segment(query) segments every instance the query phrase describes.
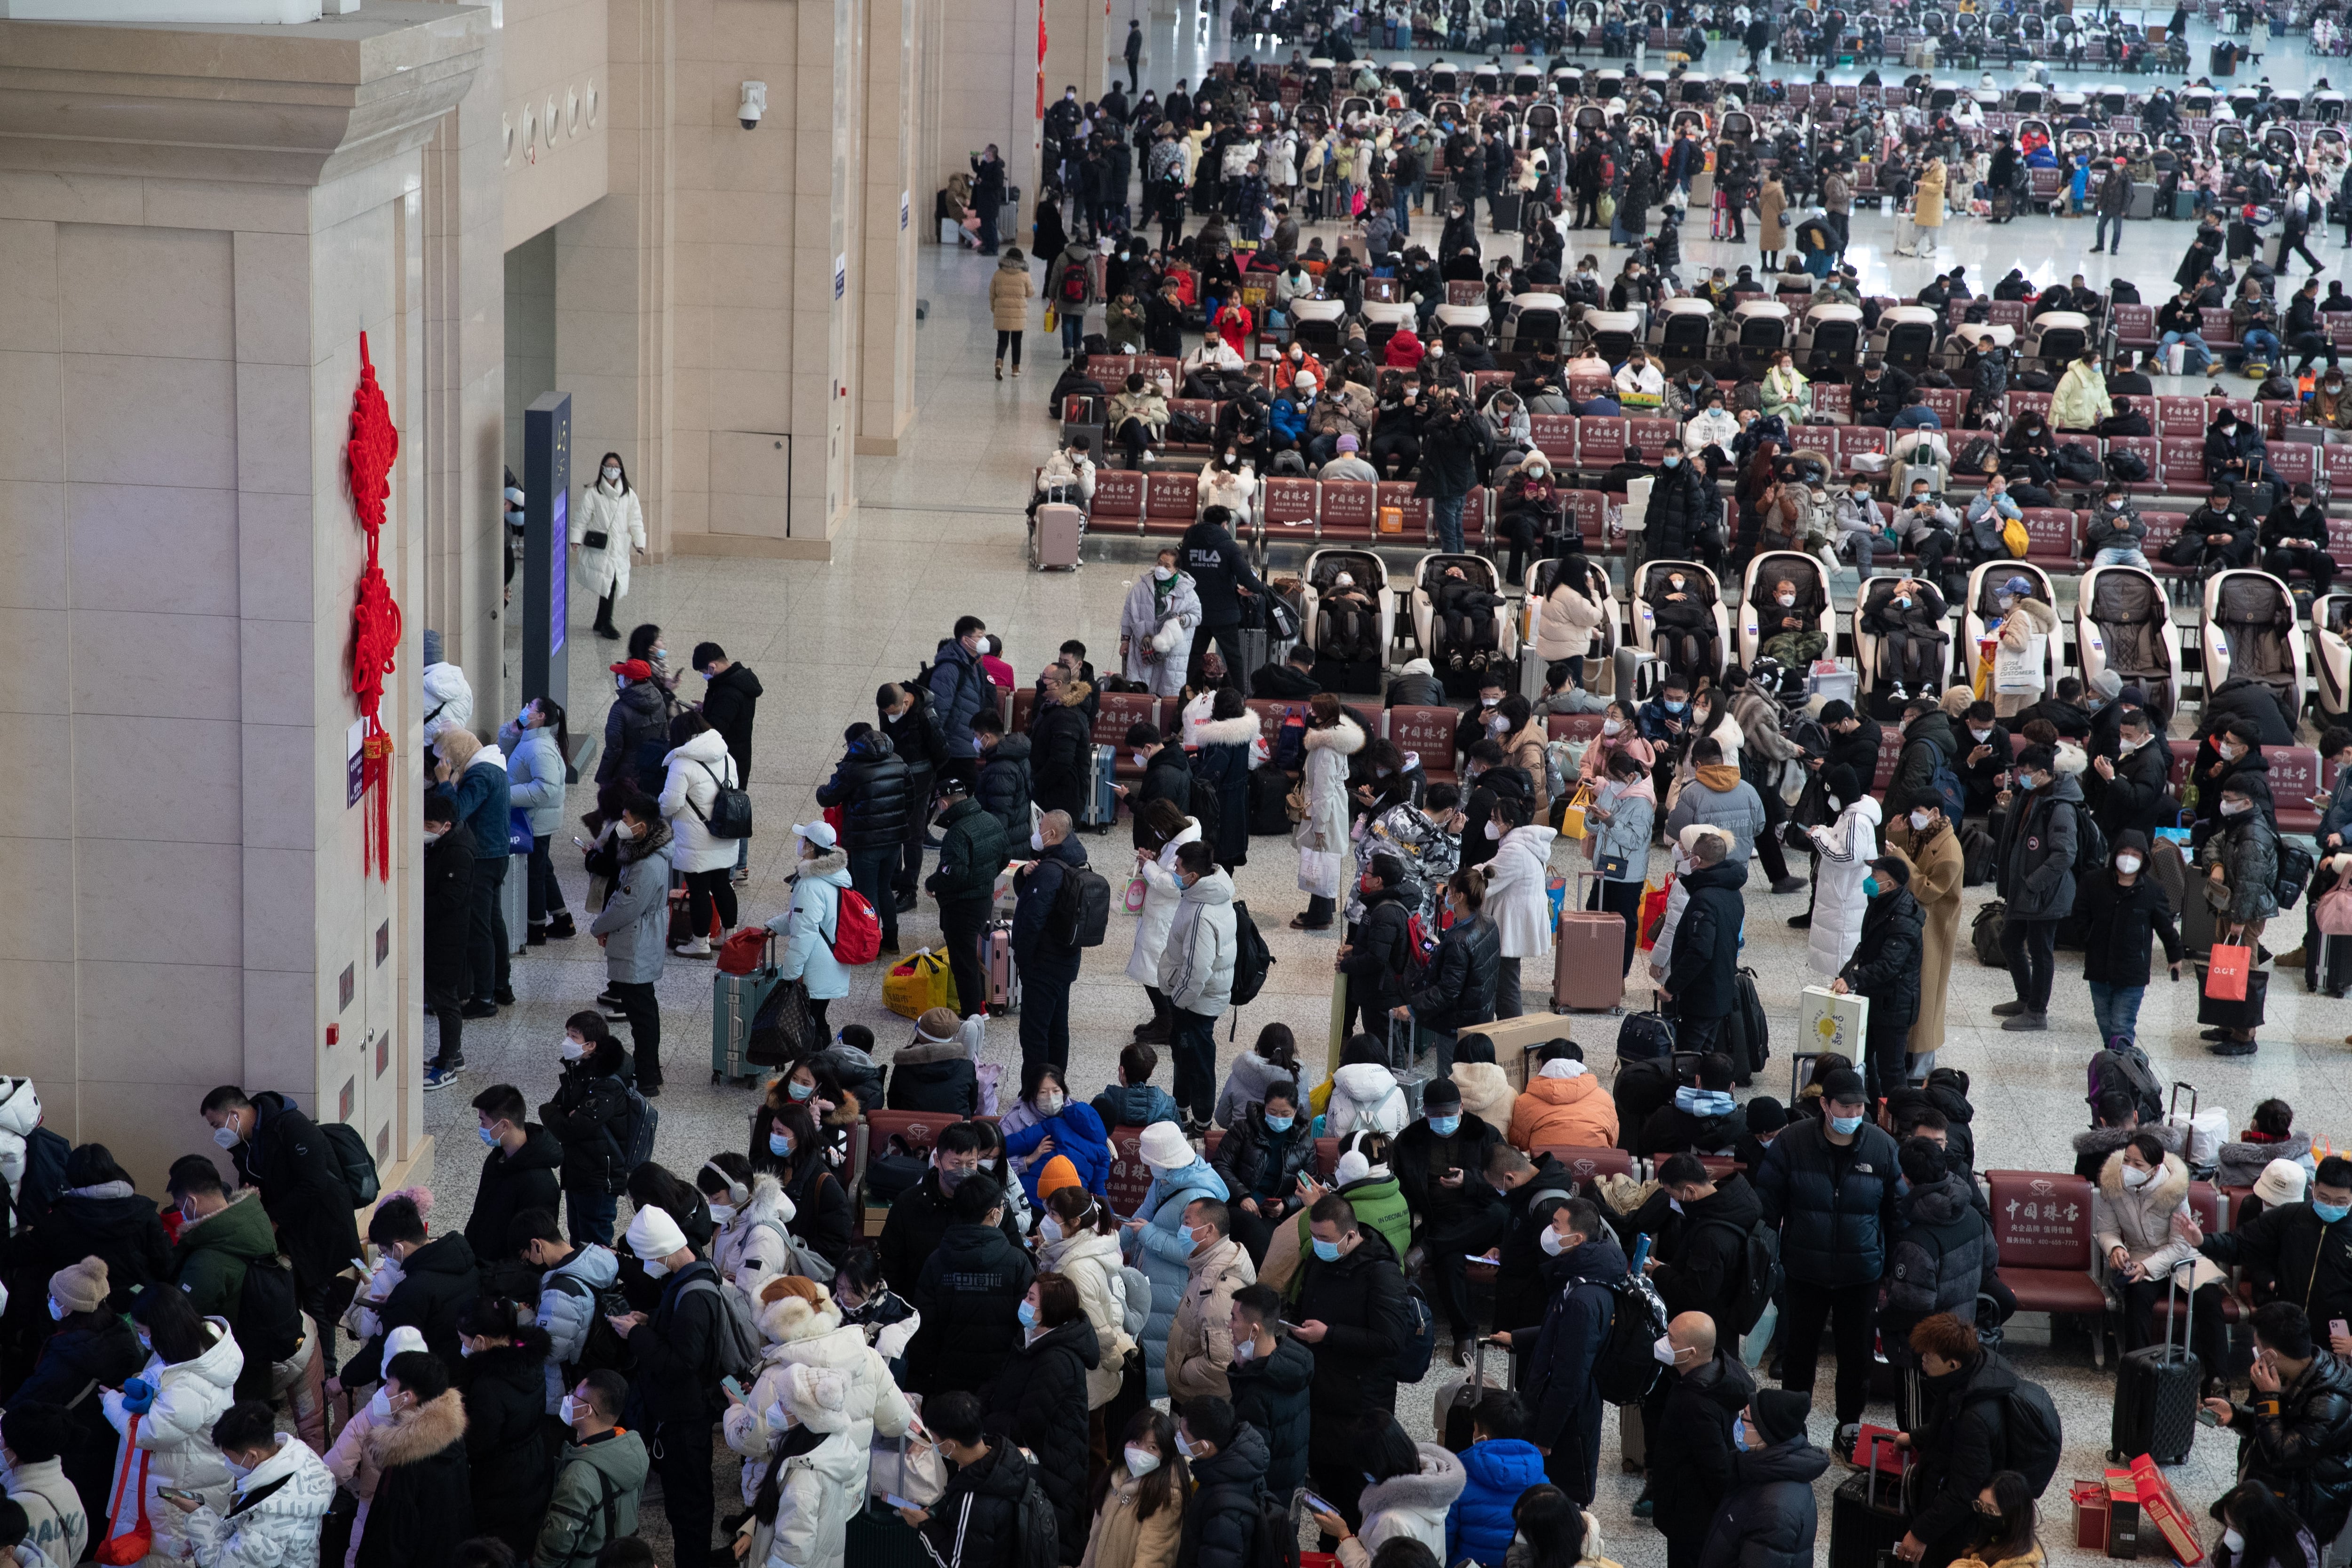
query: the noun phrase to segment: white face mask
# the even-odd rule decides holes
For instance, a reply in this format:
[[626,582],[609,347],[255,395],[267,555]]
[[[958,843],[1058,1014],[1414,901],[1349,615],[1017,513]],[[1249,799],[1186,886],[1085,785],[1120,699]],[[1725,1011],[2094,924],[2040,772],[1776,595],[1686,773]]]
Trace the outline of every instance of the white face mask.
[[67,1314],[65,1309],[52,1298],[47,1303],[49,1314],[54,1321],[61,1321]]
[[1909,813],[1908,819],[1915,831],[1924,831],[1928,826],[1930,816],[1927,812],[1916,810]]
[[233,1150],[242,1140],[234,1123],[214,1129],[212,1139],[215,1145],[225,1150]]
[[1042,1239],[1049,1244],[1058,1243],[1063,1237],[1065,1233],[1056,1216],[1049,1214],[1039,1222],[1038,1233]]
[[1139,1479],[1150,1473],[1158,1468],[1160,1462],[1158,1455],[1148,1450],[1130,1445],[1124,1448],[1125,1462],[1131,1477]]
[[1136,764],[1139,768],[1148,767],[1148,753],[1139,750],[1130,753]]
[[1058,1115],[1064,1108],[1066,1102],[1065,1096],[1057,1091],[1042,1092],[1036,1097],[1035,1105],[1038,1111],[1044,1117],[1049,1118]]
[[1981,730],[1971,728],[1970,733],[1977,742],[1981,743],[1989,742],[1992,731],[1990,728]]
[[2119,736],[2119,749],[2122,753],[2126,755],[2136,752],[2147,744],[2148,737],[2143,736],[2136,738],[2128,736]]
[[668,1267],[666,1262],[658,1258],[645,1260],[644,1268],[648,1278],[657,1279],[668,1273]]
[[559,1413],[560,1419],[568,1426],[572,1425],[576,1418],[578,1407],[575,1398],[567,1393],[560,1401]]
[[1622,731],[1622,725],[1621,721],[1614,719],[1606,719],[1601,725],[1601,732],[1605,735],[1613,736]]
[[710,1214],[715,1223],[723,1226],[731,1221],[738,1211],[734,1205],[711,1202],[709,1205]]
[[2122,1180],[2125,1187],[2136,1189],[2145,1186],[2154,1176],[2153,1171],[2126,1166],[2122,1172]]
[[2135,874],[2139,870],[2143,862],[2141,858],[2135,854],[2123,854],[2116,857],[2115,863],[2117,869],[2126,874]]
[[1662,1334],[1654,1342],[1654,1358],[1662,1364],[1671,1367],[1676,1364],[1676,1351],[1669,1337]]
[[1494,821],[1486,825],[1484,831],[1486,839],[1493,842],[1499,842],[1504,836],[1501,825]]
[[1783,607],[1793,606],[1796,601],[1795,595],[1784,595],[1777,596],[1777,603]]
[[1030,838],[1031,847],[1033,850],[1043,853],[1046,847],[1042,836],[1042,830],[1033,829]]
[[2220,805],[2220,811],[2223,816],[2234,817],[2244,814],[2251,810],[2251,803],[2224,800]]
[[389,1421],[394,1415],[389,1394],[385,1389],[379,1387],[369,1403],[368,1409],[373,1419],[378,1422]]
[[621,479],[622,471],[617,466],[604,466],[602,470],[602,476],[604,483],[617,485]]
[[1566,1237],[1554,1227],[1547,1226],[1538,1235],[1538,1246],[1547,1257],[1558,1258],[1566,1248]]
[[2221,1544],[2232,1552],[2233,1556],[2242,1552],[2244,1545],[2244,1540],[2242,1532],[2233,1527],[2226,1527],[2221,1533]]
[[437,844],[446,836],[446,832],[427,832],[423,835],[424,841],[426,847],[430,847]]

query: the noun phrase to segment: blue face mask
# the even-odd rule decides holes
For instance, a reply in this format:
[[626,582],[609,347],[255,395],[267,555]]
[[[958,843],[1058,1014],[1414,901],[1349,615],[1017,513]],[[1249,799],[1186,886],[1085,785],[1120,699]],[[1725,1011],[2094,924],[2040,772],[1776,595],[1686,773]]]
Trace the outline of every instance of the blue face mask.
[[1025,1297],[1018,1305],[1016,1316],[1019,1321],[1024,1328],[1035,1327],[1036,1318],[1036,1309]]
[[1319,1260],[1328,1263],[1338,1261],[1341,1255],[1339,1242],[1312,1238],[1312,1247],[1315,1255]]
[[1854,1134],[1863,1123],[1863,1117],[1857,1115],[1851,1117],[1832,1117],[1828,1119],[1829,1126],[1841,1136],[1849,1136]]
[[787,1156],[792,1152],[793,1145],[790,1133],[779,1131],[770,1132],[768,1142],[772,1154],[780,1157]]
[[2018,777],[2017,782],[2019,787],[2029,792],[2036,787],[2038,781],[2034,778],[2021,773]]
[[488,1128],[478,1128],[478,1134],[486,1145],[492,1147],[497,1147],[499,1143],[498,1135]]
[[1461,1117],[1456,1114],[1444,1117],[1432,1116],[1427,1121],[1432,1132],[1440,1137],[1450,1137],[1459,1129]]
[[1291,1115],[1279,1116],[1268,1115],[1264,1118],[1266,1128],[1273,1132],[1286,1132],[1291,1130],[1295,1123],[1296,1118]]
[[1881,885],[1875,876],[1872,875],[1865,878],[1863,889],[1866,898],[1873,899],[1878,896],[1881,890]]
[[2312,1205],[2314,1213],[2326,1224],[2333,1224],[2346,1218],[2347,1215],[2352,1215],[2352,1206],[2322,1204],[2315,1201]]
[[1664,707],[1668,712],[1679,713],[1685,711],[1687,707],[1687,701],[1670,700],[1664,700]]

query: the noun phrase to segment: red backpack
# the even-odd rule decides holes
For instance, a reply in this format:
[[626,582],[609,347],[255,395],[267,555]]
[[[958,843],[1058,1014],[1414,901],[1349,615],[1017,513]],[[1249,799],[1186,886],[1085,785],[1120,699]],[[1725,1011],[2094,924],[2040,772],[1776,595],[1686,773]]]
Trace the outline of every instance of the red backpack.
[[1086,264],[1073,263],[1064,267],[1060,286],[1061,299],[1066,302],[1081,305],[1087,300],[1088,290],[1088,275]]
[[877,914],[870,902],[854,889],[844,889],[839,891],[835,932],[829,944],[835,960],[847,966],[858,966],[875,962],[880,952],[880,928]]

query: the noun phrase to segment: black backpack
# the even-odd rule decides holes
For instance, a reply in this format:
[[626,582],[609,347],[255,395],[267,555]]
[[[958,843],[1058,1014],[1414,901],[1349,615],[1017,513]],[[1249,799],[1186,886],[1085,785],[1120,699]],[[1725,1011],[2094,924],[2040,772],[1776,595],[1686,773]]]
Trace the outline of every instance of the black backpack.
[[290,1272],[274,1258],[248,1262],[239,1293],[236,1336],[249,1363],[257,1361],[274,1364],[290,1359],[302,1342],[302,1315]]
[[1043,1492],[1034,1466],[1030,1467],[1017,1507],[1015,1542],[1010,1568],[1059,1568],[1058,1524],[1052,1506]]
[[2095,1112],[2100,1099],[2111,1091],[2123,1092],[2134,1099],[2142,1125],[2155,1126],[2164,1115],[2163,1088],[2146,1055],[2135,1044],[2117,1038],[2095,1055],[2089,1066],[2089,1092],[2086,1100]]
[[2097,482],[2102,478],[2099,461],[2090,449],[2076,444],[2058,446],[2053,455],[2053,468],[2059,479],[2076,484],[2090,484]]
[[2000,1397],[2003,1433],[2007,1453],[2007,1468],[2017,1471],[2028,1480],[2034,1497],[2041,1497],[2052,1482],[2063,1450],[2063,1424],[2047,1391],[2040,1384],[2020,1377],[2012,1389]]
[[1990,465],[1997,461],[1999,453],[1996,444],[1990,438],[1979,437],[1969,442],[1958,454],[1955,464],[1956,472],[1982,476]]
[[1050,918],[1050,934],[1061,944],[1074,948],[1099,947],[1106,939],[1110,896],[1109,884],[1100,874],[1086,868],[1066,868]]
[[601,1290],[574,1275],[556,1273],[548,1278],[552,1288],[567,1295],[593,1303],[586,1334],[578,1360],[565,1369],[573,1376],[592,1371],[607,1370],[626,1373],[635,1368],[634,1353],[607,1321],[609,1317],[625,1316],[634,1310],[618,1285]]
[[2002,936],[2005,921],[2005,902],[1996,898],[1979,909],[1972,925],[1970,939],[1972,949],[1981,965],[2004,970],[2008,963],[2002,948]]
[[2110,477],[2119,481],[2138,482],[2147,480],[2149,470],[2144,457],[2138,452],[2127,448],[2110,453],[2106,458],[2106,468]]
[[1253,1001],[1262,989],[1271,966],[1276,962],[1253,920],[1244,902],[1237,899],[1231,904],[1234,913],[1236,953],[1228,1005],[1236,1009]]
[[1632,1275],[1611,1281],[1583,1281],[1608,1290],[1614,1305],[1600,1354],[1594,1363],[1593,1385],[1606,1403],[1620,1405],[1639,1404],[1654,1385],[1663,1370],[1654,1354],[1655,1341],[1666,1331],[1669,1318],[1660,1297],[1645,1277]]
[[319,1124],[354,1208],[364,1207],[375,1202],[381,1191],[377,1166],[360,1131],[344,1121]]
[[2126,280],[2117,279],[2110,283],[2110,299],[2113,303],[2137,305],[2142,302],[2140,294],[2135,284]]
[[688,805],[713,837],[733,839],[748,838],[752,833],[752,813],[751,798],[744,788],[726,783],[727,778],[710,768],[708,763],[697,763],[710,776],[715,787],[714,803],[708,816],[693,805],[690,790],[686,796]]
[[2275,842],[2276,874],[2273,889],[2275,902],[2282,913],[2299,901],[2316,868],[2313,855],[2296,843],[2279,837]]
[[1286,1502],[1277,1499],[1260,1486],[1254,1498],[1256,1518],[1251,1548],[1245,1562],[1246,1568],[1299,1568],[1298,1532]]
[[2064,803],[2073,808],[2076,824],[2076,848],[2072,868],[2078,878],[2103,872],[2110,858],[2110,849],[2103,831],[2087,809],[2077,803]]
[[1757,1325],[1768,1305],[1778,1298],[1782,1279],[1778,1232],[1759,1220],[1743,1232],[1729,1220],[1710,1221],[1696,1228],[1703,1229],[1712,1227],[1736,1231],[1741,1235],[1744,1258],[1738,1292],[1729,1302],[1737,1330],[1744,1335]]
[[1434,1316],[1419,1285],[1408,1279],[1404,1287],[1407,1334],[1391,1367],[1392,1375],[1398,1384],[1417,1384],[1428,1373],[1433,1359],[1435,1333]]

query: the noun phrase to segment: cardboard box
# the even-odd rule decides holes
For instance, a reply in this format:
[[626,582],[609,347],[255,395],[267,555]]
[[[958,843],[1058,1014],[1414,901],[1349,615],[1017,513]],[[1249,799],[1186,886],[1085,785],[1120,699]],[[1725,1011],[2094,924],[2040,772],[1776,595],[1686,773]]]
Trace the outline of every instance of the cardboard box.
[[2108,1518],[2105,1553],[2111,1559],[2132,1560],[2137,1558],[2141,1520],[2137,1479],[2130,1470],[2109,1468],[2104,1473]]
[[2107,1545],[2110,1513],[2106,1486],[2104,1480],[2078,1480],[2072,1482],[2070,1492],[2075,1545],[2080,1550],[2104,1552]]
[[2206,1558],[2196,1523],[2150,1456],[2144,1455],[2132,1460],[2131,1470],[2137,1483],[2138,1499],[2142,1513],[2154,1525],[2157,1535],[2182,1568],[2197,1568]]
[[[1571,1016],[1544,1011],[1481,1025],[1464,1032],[1483,1034],[1493,1042],[1496,1060],[1516,1089],[1525,1090],[1529,1050],[1557,1038],[1573,1038]],[[1591,1048],[1590,1041],[1584,1042],[1590,1056]],[[1546,994],[1539,987],[1536,994]]]

